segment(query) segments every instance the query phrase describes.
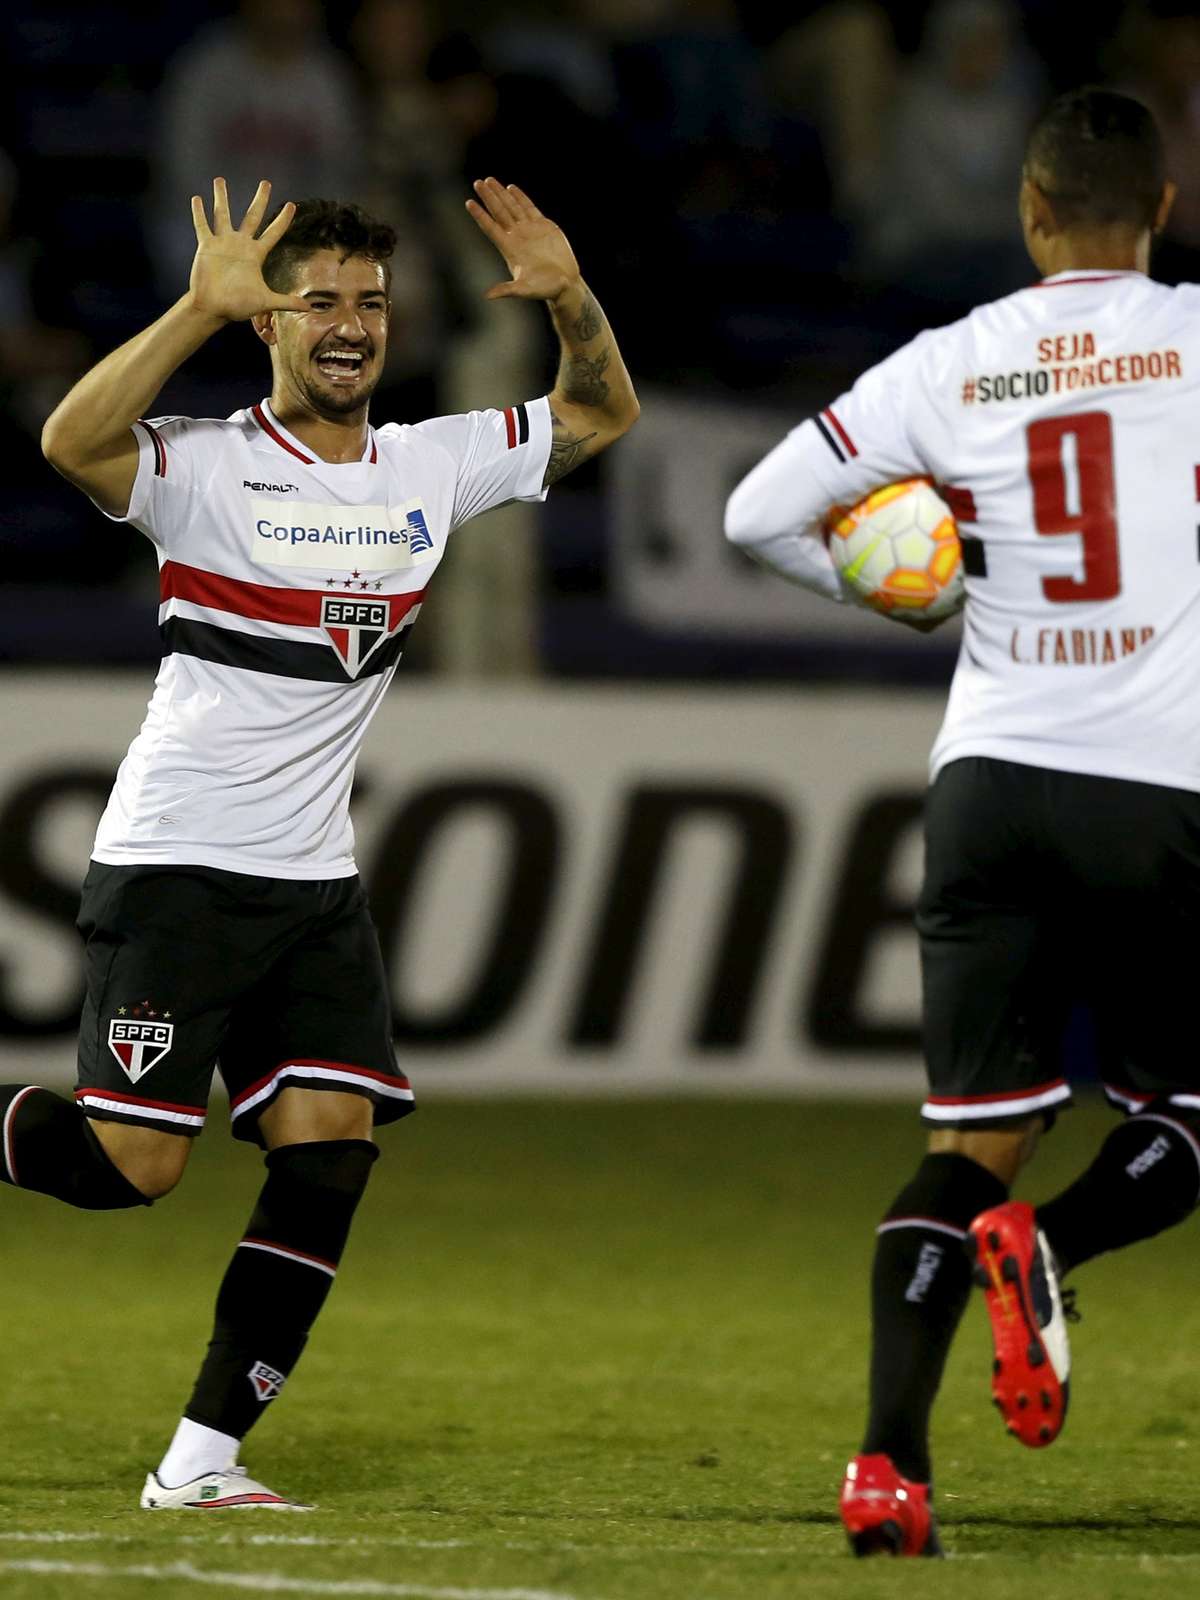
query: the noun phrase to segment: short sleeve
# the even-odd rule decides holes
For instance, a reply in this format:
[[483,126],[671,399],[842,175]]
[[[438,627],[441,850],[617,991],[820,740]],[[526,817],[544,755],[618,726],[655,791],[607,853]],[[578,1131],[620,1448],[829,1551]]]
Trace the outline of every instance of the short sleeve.
[[928,360],[940,347],[930,343],[937,332],[922,335],[862,375],[850,391],[793,430],[748,473],[730,496],[725,518],[726,536],[792,581],[834,600],[844,597],[823,537],[825,520],[833,506],[851,505],[882,484],[931,472],[919,436],[937,420],[926,391]]
[[552,441],[549,402],[543,397],[502,410],[485,410],[428,420],[415,426],[413,432],[444,448],[454,460],[456,472],[450,526],[452,530],[474,517],[513,500],[539,502],[547,495],[543,484]]
[[832,505],[852,504],[880,485],[931,471],[914,429],[922,408],[922,368],[931,335],[925,333],[864,373],[850,390],[813,417],[794,428],[751,474],[742,488],[755,494],[758,525],[780,532],[816,532]]
[[219,424],[204,420],[176,417],[137,420],[132,426],[140,454],[127,512],[121,517],[105,511],[110,520],[131,524],[162,548],[166,548],[189,523],[196,498],[196,486],[205,482],[210,471],[205,458],[211,446],[210,434]]

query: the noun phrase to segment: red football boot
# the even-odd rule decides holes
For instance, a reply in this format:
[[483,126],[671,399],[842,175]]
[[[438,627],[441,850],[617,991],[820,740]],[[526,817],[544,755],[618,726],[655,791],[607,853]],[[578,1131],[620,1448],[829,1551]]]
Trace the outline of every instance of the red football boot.
[[840,1499],[841,1518],[854,1554],[860,1557],[877,1555],[937,1557],[943,1555],[934,1516],[929,1503],[929,1485],[909,1481],[900,1475],[887,1454],[857,1455],[847,1466]]
[[1068,1407],[1070,1359],[1066,1322],[1075,1316],[1070,1292],[1062,1294],[1055,1260],[1043,1233],[1036,1226],[1033,1208],[1025,1202],[1010,1202],[981,1213],[970,1225],[968,1247],[975,1257],[974,1279],[984,1290],[994,1344],[992,1391],[994,1403],[1005,1419],[1008,1432],[1033,1449],[1052,1443],[1062,1429]]

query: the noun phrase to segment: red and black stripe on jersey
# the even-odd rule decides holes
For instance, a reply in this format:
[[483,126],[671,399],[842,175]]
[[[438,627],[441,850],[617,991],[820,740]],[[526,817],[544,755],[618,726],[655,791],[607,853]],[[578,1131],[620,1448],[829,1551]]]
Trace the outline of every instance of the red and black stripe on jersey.
[[157,429],[143,419],[138,419],[138,425],[144,429],[151,442],[155,456],[154,476],[166,479],[167,474],[167,451],[165,443]]
[[823,438],[837,458],[843,465],[848,459],[858,456],[858,451],[849,435],[836,416],[831,408],[827,408],[813,419]]
[[529,423],[526,405],[522,403],[517,406],[505,409],[503,413],[506,429],[507,446],[510,450],[529,441]]
[[[167,653],[184,654],[244,670],[315,681],[345,683],[352,680],[331,642],[306,642],[223,627],[218,623],[172,614],[159,623]],[[225,612],[257,621],[320,629],[322,604],[327,595],[343,591],[278,588],[236,579],[168,560],[160,571],[161,600],[181,599],[214,611]],[[423,600],[424,591],[394,595],[370,593],[370,599],[388,607],[387,638],[361,663],[353,681],[385,672],[398,663],[412,623],[403,621]]]

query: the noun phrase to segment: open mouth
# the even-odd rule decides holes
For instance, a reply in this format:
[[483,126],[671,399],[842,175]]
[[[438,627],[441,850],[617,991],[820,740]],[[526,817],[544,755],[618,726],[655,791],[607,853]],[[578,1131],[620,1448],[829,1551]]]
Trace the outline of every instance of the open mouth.
[[319,372],[325,377],[336,383],[353,383],[363,370],[366,358],[364,352],[342,349],[332,349],[321,352],[316,358],[316,365]]

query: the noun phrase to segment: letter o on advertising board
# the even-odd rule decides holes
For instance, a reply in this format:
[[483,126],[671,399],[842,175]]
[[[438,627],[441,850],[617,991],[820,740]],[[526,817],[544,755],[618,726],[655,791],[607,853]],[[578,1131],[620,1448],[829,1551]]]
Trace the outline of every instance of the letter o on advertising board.
[[371,896],[387,970],[403,970],[405,947],[412,931],[410,914],[420,873],[428,860],[435,836],[470,811],[489,813],[499,822],[505,835],[506,861],[500,873],[491,919],[477,971],[460,996],[437,1012],[419,1012],[392,988],[396,1040],[430,1046],[451,1046],[486,1035],[514,1006],[537,965],[556,882],[561,836],[559,818],[543,793],[527,785],[490,779],[483,781],[461,780],[418,790],[396,814],[379,843],[370,875]]

